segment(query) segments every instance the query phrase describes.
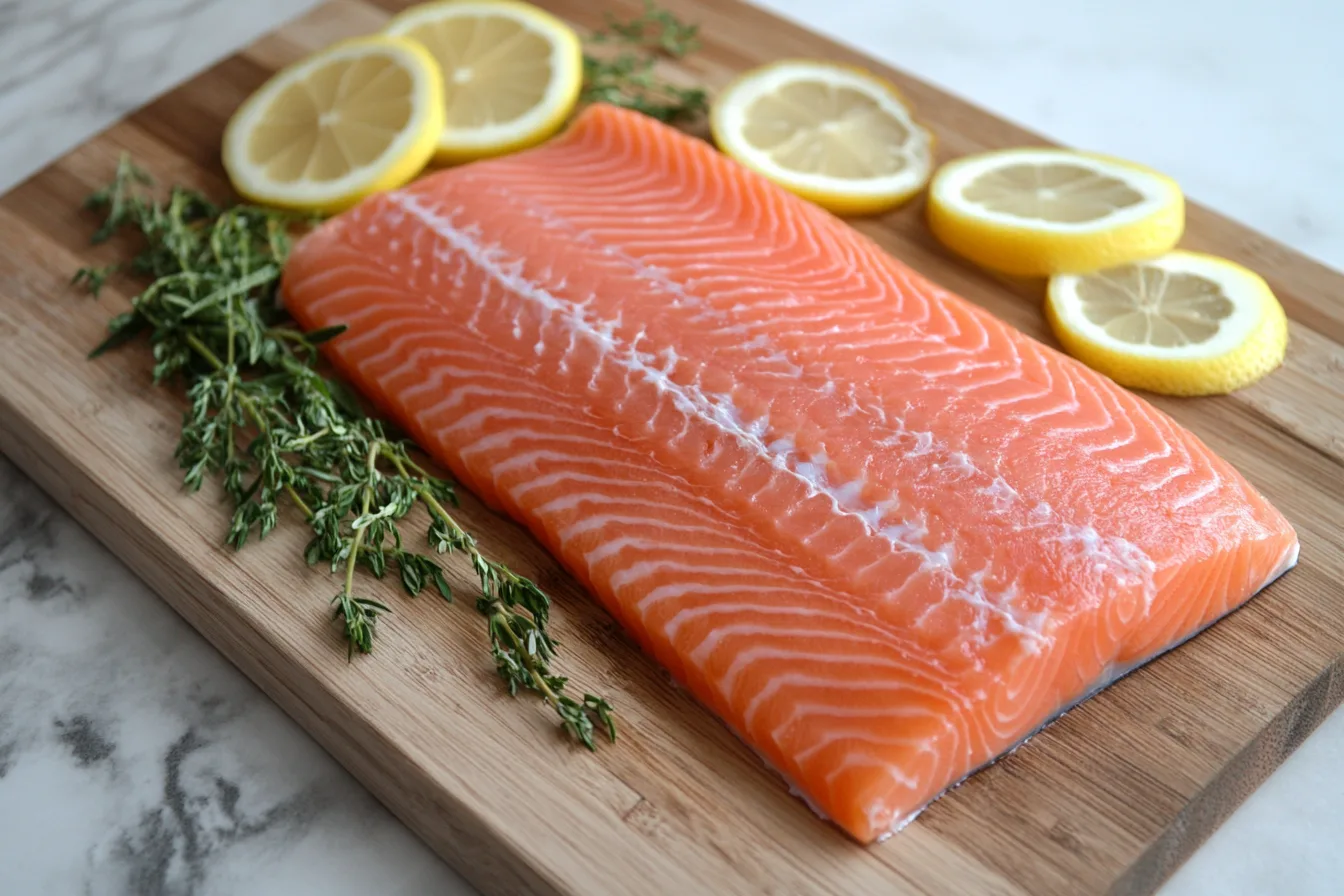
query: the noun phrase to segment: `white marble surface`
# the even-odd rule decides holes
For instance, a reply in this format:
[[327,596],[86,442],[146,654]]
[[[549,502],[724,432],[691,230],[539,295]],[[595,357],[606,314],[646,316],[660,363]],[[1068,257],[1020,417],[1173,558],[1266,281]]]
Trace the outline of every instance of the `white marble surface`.
[[[388,893],[470,893],[458,879],[211,648],[10,465],[0,459],[0,866],[5,894]],[[763,0],[768,5],[1064,142],[1136,158],[1177,176],[1191,195],[1336,267],[1344,267],[1344,173],[1339,166],[1344,8],[1333,0],[1137,0],[1107,4],[1057,0],[883,0]],[[134,106],[306,6],[313,0],[0,0],[0,191]],[[1165,887],[1164,894],[1339,893],[1344,870],[1344,716],[1337,712]]]

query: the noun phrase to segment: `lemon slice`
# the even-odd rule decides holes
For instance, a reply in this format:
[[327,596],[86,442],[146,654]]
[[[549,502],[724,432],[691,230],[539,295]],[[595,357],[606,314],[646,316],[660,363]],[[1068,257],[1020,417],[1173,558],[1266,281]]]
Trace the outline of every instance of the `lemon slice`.
[[338,43],[277,73],[239,107],[226,128],[222,148],[223,164],[236,190],[251,201],[274,206],[316,211],[337,211],[372,193],[400,186],[416,176],[431,158],[443,118],[441,83],[434,61],[425,50],[413,42],[385,37],[368,37]]
[[447,0],[415,6],[392,18],[384,33],[412,39],[426,47],[440,65],[444,80],[445,122],[436,144],[440,161],[459,162],[508,153],[540,143],[560,129],[576,105],[583,80],[582,49],[577,33],[560,19],[529,4],[512,0]]
[[1166,394],[1191,396],[1228,393],[1256,381],[1283,363],[1288,338],[1286,314],[1264,280],[1246,268],[1218,257],[1178,250],[1156,259],[1116,267],[1088,275],[1056,275],[1048,283],[1047,316],[1057,337],[1069,353],[1120,384]]
[[929,189],[928,221],[935,235],[949,248],[980,265],[1013,275],[1038,276],[1070,272],[1088,272],[1160,255],[1176,246],[1184,227],[1184,198],[1178,185],[1171,179],[1142,166],[1097,155],[1050,148],[1018,148],[973,155],[950,162],[938,170]]
[[932,134],[916,123],[895,87],[865,71],[824,62],[784,61],[757,68],[740,76],[719,94],[711,111],[711,127],[716,144],[730,157],[797,194],[840,214],[867,214],[888,210],[914,195],[927,183],[932,167]]

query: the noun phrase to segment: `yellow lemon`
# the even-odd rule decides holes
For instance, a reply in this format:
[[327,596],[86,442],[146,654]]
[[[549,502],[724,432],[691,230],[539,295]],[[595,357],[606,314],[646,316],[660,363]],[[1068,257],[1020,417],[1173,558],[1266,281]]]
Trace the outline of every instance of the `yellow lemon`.
[[1069,272],[1088,272],[1160,255],[1176,246],[1184,227],[1184,198],[1179,186],[1171,179],[1139,165],[1092,154],[1049,148],[1018,148],[984,153],[953,160],[940,168],[931,182],[927,215],[933,233],[952,250],[982,266],[1012,275],[1041,276]]
[[581,44],[576,32],[557,17],[518,0],[446,0],[412,7],[392,18],[384,33],[413,40],[424,46],[438,62],[443,78],[444,124],[437,138],[437,156],[443,162],[461,162],[515,151],[540,143],[561,128],[577,104],[584,74]]
[[911,112],[894,86],[862,70],[820,61],[791,60],[769,64],[741,75],[718,95],[711,110],[711,127],[716,144],[728,156],[795,193],[839,214],[869,214],[888,210],[910,198],[926,185],[932,166],[933,135],[913,120]]
[[442,86],[435,61],[421,46],[407,40],[378,36],[340,42],[277,73],[241,105],[226,127],[222,150],[223,164],[237,192],[252,201],[267,205],[314,211],[338,211],[372,193],[397,187],[416,176],[432,156],[443,121]]
[[1125,265],[1086,275],[1056,275],[1048,283],[1046,312],[1056,336],[1070,354],[1121,384],[1164,394],[1192,396],[1227,393],[1253,383],[1280,365],[1285,357],[1288,336],[1285,312],[1262,277],[1231,261],[1199,253],[1175,251],[1155,259]]

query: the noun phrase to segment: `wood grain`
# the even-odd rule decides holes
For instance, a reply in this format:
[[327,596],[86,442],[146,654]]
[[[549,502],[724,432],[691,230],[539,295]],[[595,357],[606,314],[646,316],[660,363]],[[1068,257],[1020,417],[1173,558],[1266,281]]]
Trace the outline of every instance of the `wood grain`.
[[[1191,206],[1185,245],[1234,258],[1266,275],[1292,317],[1292,344],[1285,369],[1238,395],[1211,400],[1154,399],[1245,473],[1299,528],[1302,564],[1243,609],[1064,716],[1024,747],[941,799],[901,834],[874,848],[862,849],[813,816],[713,717],[676,689],[528,536],[467,497],[462,514],[487,551],[536,579],[553,594],[566,671],[616,699],[624,729],[620,745],[591,755],[565,744],[540,706],[504,699],[490,670],[479,621],[469,608],[385,595],[395,606],[374,656],[349,664],[326,615],[334,581],[301,565],[302,527],[288,526],[238,556],[220,547],[226,519],[215,493],[184,495],[171,459],[181,408],[180,396],[149,385],[147,353],[130,349],[89,363],[84,356],[136,284],[116,279],[97,302],[78,296],[67,284],[77,266],[113,261],[125,245],[86,246],[94,221],[78,208],[85,193],[107,180],[123,149],[162,178],[225,194],[216,148],[228,114],[276,68],[332,40],[377,28],[397,2],[334,0],[168,94],[62,159],[0,200],[0,447],[254,680],[423,838],[484,891],[492,893],[1059,893],[1152,891],[1344,696],[1344,530],[1344,277],[1203,208]],[[744,67],[783,56],[819,56],[867,65],[897,81],[939,137],[942,158],[991,147],[1048,141],[752,7],[723,0],[665,0],[664,5],[705,26],[706,46],[679,74],[714,86]],[[1041,283],[999,279],[959,263],[929,238],[919,203],[854,225],[931,278],[1048,342],[1039,307]],[[553,0],[545,4],[584,27],[633,3]],[[454,565],[451,577],[470,595],[470,574]]]

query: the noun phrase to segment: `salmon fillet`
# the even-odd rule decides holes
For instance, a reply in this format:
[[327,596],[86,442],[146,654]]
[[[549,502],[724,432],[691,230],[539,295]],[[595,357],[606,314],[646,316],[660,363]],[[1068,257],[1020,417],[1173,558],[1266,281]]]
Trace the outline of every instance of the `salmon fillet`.
[[1066,708],[1228,613],[1295,563],[1299,544],[1291,526],[1247,481],[1192,434],[1135,395],[924,279],[851,228],[679,132],[631,112],[595,105],[547,146],[434,174],[342,213],[300,241],[284,273],[284,301],[304,327],[349,326],[326,350],[338,369],[479,497],[523,523],[665,667],[823,813],[862,843],[897,830],[948,787],[1013,747]]

